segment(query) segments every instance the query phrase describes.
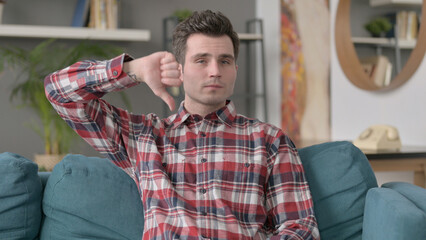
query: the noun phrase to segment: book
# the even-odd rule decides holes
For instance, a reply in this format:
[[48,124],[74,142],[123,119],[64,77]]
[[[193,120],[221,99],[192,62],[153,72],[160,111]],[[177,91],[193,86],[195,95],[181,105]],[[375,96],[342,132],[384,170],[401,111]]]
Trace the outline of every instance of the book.
[[381,87],[389,85],[392,77],[392,64],[386,56],[381,55],[377,56],[367,57],[360,60],[362,66],[365,72],[369,78],[376,86]]
[[409,11],[407,17],[407,36],[406,36],[408,40],[412,40],[417,38],[418,34],[418,28],[419,24],[418,23],[418,17],[416,12],[414,11]]
[[399,11],[397,14],[397,19],[398,37],[400,39],[406,39],[407,37],[407,15],[408,17],[407,11]]
[[118,22],[119,14],[119,0],[90,0],[90,20],[89,27],[93,28],[102,29],[117,29],[119,24]]
[[387,38],[393,38],[397,35],[398,38],[402,40],[413,40],[417,38],[418,34],[419,25],[418,14],[414,11],[407,11],[403,10],[397,12],[386,14],[384,17],[388,18],[392,24],[392,28],[386,35]]
[[118,0],[106,0],[106,10],[107,28],[110,29],[117,29],[118,27],[118,11],[119,7],[118,4]]
[[385,78],[383,84],[383,86],[387,86],[391,83],[392,77],[392,68],[393,66],[391,62],[388,62],[387,66],[386,67]]
[[102,29],[107,29],[107,19],[106,4],[106,0],[99,0],[99,14],[100,18],[99,22],[99,26],[96,27]]
[[97,10],[97,0],[90,0],[90,14],[89,27],[92,28],[96,28],[96,22],[97,16],[96,16],[98,11]]
[[74,13],[72,21],[71,26],[76,27],[85,27],[87,23],[87,21],[89,17],[89,12],[90,0],[78,0],[74,10]]

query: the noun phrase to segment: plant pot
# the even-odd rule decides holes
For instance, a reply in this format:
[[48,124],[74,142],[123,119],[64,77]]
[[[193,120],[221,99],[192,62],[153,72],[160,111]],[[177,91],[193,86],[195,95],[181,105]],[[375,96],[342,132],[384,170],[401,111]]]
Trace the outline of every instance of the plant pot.
[[385,38],[386,37],[386,33],[384,32],[383,32],[379,34],[372,34],[371,33],[372,37],[377,38]]
[[58,155],[54,154],[35,154],[34,158],[34,162],[39,166],[39,171],[52,171],[55,165],[61,161],[65,155],[63,154]]

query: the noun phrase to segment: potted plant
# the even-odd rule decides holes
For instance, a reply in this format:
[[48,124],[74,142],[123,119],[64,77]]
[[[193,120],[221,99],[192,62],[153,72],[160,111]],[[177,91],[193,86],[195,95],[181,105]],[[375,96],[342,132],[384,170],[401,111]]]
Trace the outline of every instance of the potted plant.
[[[4,66],[20,72],[16,76],[16,84],[11,91],[10,98],[11,101],[20,100],[20,107],[29,108],[39,119],[41,123],[32,123],[31,128],[43,139],[45,147],[43,155],[36,154],[34,161],[39,164],[40,168],[51,170],[55,164],[61,160],[64,155],[68,153],[74,138],[77,136],[71,128],[60,118],[46,98],[44,87],[44,79],[48,74],[60,69],[64,68],[82,59],[92,58],[108,58],[115,56],[123,52],[120,48],[110,45],[92,44],[85,41],[71,47],[57,44],[54,39],[49,39],[28,50],[17,47],[0,47],[0,72],[4,71]],[[128,104],[126,96],[122,95],[124,102]]]
[[364,26],[367,31],[374,37],[381,37],[385,35],[386,33],[392,29],[392,25],[389,19],[384,17],[378,17],[369,22]]
[[191,10],[187,9],[181,9],[179,10],[175,10],[172,15],[172,16],[177,18],[179,22],[181,22],[192,15],[194,13]]

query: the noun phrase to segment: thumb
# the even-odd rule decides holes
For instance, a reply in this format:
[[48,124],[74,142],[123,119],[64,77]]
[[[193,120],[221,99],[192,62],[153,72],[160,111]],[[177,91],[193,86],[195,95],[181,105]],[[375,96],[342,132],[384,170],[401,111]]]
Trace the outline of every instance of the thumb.
[[170,111],[174,111],[175,107],[175,101],[173,97],[169,94],[165,88],[164,88],[156,94],[159,97],[167,104],[170,110]]

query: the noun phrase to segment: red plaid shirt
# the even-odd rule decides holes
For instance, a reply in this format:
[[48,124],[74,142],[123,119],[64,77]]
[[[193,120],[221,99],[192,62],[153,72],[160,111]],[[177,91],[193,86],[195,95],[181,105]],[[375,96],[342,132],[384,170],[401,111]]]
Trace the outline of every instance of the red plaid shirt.
[[189,114],[182,105],[177,113],[166,119],[161,119],[154,114],[136,115],[115,107],[100,98],[106,93],[122,90],[138,84],[122,72],[123,61],[131,59],[125,54],[108,61],[83,61],[49,75],[45,81],[46,95],[61,117],[82,137],[97,150],[108,155],[111,160],[134,178],[138,185],[145,212],[144,239],[319,239],[319,233],[313,210],[313,203],[302,165],[296,149],[290,139],[279,129],[271,125],[236,114],[233,103],[229,102],[225,107],[204,117]]

